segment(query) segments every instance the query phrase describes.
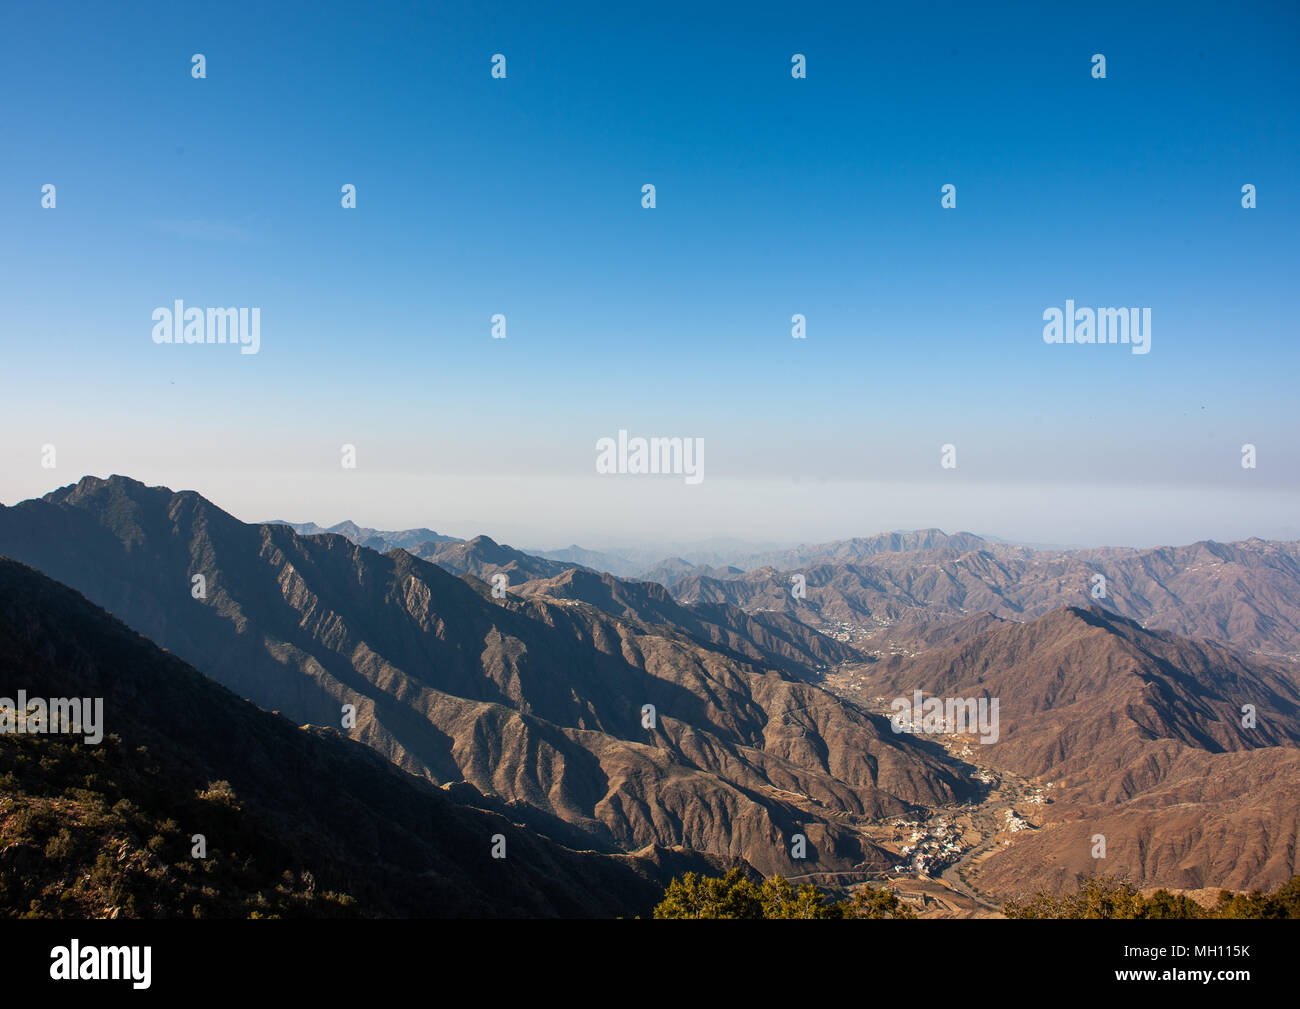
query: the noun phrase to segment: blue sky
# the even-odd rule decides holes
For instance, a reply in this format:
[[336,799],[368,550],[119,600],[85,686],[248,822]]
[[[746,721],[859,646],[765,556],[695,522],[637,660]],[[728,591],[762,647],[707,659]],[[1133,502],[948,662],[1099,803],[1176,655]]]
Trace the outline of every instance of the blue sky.
[[[198,489],[248,520],[276,517],[485,532],[535,543],[744,535],[770,539],[826,538],[932,524],[1047,542],[1139,543],[1300,534],[1296,288],[1300,141],[1300,16],[1295,5],[996,5],[664,4],[618,11],[607,4],[130,4],[10,4],[0,51],[0,293],[4,307],[0,500],[10,503],[97,472]],[[706,483],[593,475],[594,441],[619,430],[706,439]],[[260,306],[262,352],[152,344],[150,312],[179,298],[198,306]],[[1072,298],[1079,306],[1150,306],[1153,350],[1043,344],[1042,311]],[[340,473],[342,442],[358,445],[359,469]],[[938,468],[940,444],[958,445],[957,470]],[[1258,469],[1240,469],[1241,443],[1258,445]],[[507,340],[489,338],[492,314],[507,315]],[[791,54],[806,54],[808,79],[791,79]],[[790,339],[794,312],[807,315],[808,339]],[[357,209],[339,207],[342,184],[357,185]],[[42,184],[57,185],[57,209],[40,208]],[[191,54],[207,56],[207,79],[190,77]],[[508,78],[491,78],[490,57],[506,54]],[[957,209],[940,209],[943,184],[957,186]],[[44,443],[57,445],[57,469],[40,468]],[[1240,207],[1244,183],[1257,186],[1258,208]],[[641,208],[642,184],[657,186],[657,208]],[[1106,80],[1090,76],[1092,54],[1106,55]]]

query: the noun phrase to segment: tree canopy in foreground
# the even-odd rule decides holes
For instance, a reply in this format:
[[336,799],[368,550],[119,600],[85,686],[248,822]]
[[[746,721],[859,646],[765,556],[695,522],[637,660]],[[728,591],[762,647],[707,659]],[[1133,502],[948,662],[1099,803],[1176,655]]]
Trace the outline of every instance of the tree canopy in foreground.
[[[836,901],[818,887],[809,883],[797,887],[779,875],[756,883],[736,867],[720,878],[690,873],[672,881],[652,916],[657,919],[868,919],[917,918],[914,909],[890,890],[866,886],[845,900]],[[1213,906],[1204,906],[1187,896],[1160,889],[1146,897],[1129,882],[1106,876],[1081,876],[1076,893],[1060,895],[1041,892],[1024,901],[1009,900],[1002,909],[1008,918],[1105,919],[1300,919],[1300,876],[1296,876],[1269,895],[1257,890],[1245,895],[1222,890]]]
[[1008,901],[1003,912],[1011,918],[1138,919],[1191,919],[1300,918],[1300,876],[1295,876],[1272,894],[1263,894],[1259,889],[1247,894],[1235,894],[1222,889],[1214,906],[1207,907],[1184,895],[1176,895],[1165,889],[1156,890],[1150,897],[1144,897],[1131,883],[1107,876],[1086,876],[1081,878],[1076,893],[1059,896],[1040,892],[1024,902]]
[[814,884],[804,884],[796,888],[786,879],[778,875],[757,883],[748,878],[738,867],[721,877],[709,877],[691,873],[671,882],[660,904],[654,909],[653,918],[660,919],[776,919],[916,918],[913,909],[890,891],[868,887],[857,890],[850,899],[834,901]]

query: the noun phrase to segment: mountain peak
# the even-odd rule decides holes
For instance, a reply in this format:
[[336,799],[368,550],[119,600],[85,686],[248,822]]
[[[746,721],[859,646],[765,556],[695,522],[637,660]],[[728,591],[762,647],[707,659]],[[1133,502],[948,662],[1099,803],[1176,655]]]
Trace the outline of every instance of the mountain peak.
[[42,500],[54,502],[62,501],[82,496],[106,489],[133,492],[148,490],[147,486],[138,480],[118,474],[112,474],[107,478],[91,475],[85,475],[75,483],[63,486],[43,496]]

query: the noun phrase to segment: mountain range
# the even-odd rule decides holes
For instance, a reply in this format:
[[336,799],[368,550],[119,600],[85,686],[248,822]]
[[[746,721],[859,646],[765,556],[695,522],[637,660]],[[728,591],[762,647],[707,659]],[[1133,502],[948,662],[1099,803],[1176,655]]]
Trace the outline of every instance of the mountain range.
[[[883,627],[923,620],[957,620],[980,612],[1015,620],[1030,619],[1061,607],[1096,604],[1145,624],[1189,636],[1214,638],[1248,651],[1300,660],[1300,543],[1250,540],[1231,544],[1209,542],[1147,550],[1116,548],[1055,552],[987,543],[975,549],[933,545],[913,551],[876,553],[863,560],[838,560],[810,553],[808,563],[796,569],[765,567],[724,579],[708,575],[689,575],[676,579],[670,589],[681,601],[727,603],[751,611],[760,609],[786,613],[821,629],[836,628],[859,640]],[[803,576],[807,597],[796,600],[789,590],[795,575]]]
[[[427,893],[387,904],[370,896],[343,843],[320,826],[320,848],[293,848],[267,812],[277,782],[222,763],[223,746],[188,754],[195,723],[121,723],[137,738],[236,786],[280,861],[324,866],[311,877],[353,881],[336,889],[369,913],[424,913],[440,900],[450,914],[635,914],[672,869],[726,866],[845,882],[931,872],[973,911],[1031,891],[1068,889],[1078,874],[1105,868],[1141,884],[1184,888],[1271,886],[1294,875],[1300,831],[1300,544],[1259,541],[1143,549],[1039,550],[931,529],[737,555],[662,559],[629,578],[600,569],[601,556],[572,547],[572,558],[543,557],[479,536],[463,542],[425,529],[388,533],[362,527],[242,523],[193,491],[175,492],[118,476],[90,478],[0,511],[0,552],[9,564],[11,628],[36,627],[45,606],[68,611],[69,639],[43,651],[14,629],[12,646],[39,681],[56,682],[69,662],[96,662],[112,642],[87,630],[115,618],[149,656],[142,668],[172,671],[186,693],[205,683],[189,714],[238,703],[242,719],[270,719],[346,778],[379,767],[422,803],[446,802],[465,823],[505,823],[565,880],[588,870],[607,882],[577,903],[530,877],[513,905],[483,882],[462,909]],[[897,732],[889,719],[891,698],[923,696],[998,699],[1001,725],[994,744],[967,735]],[[458,871],[442,852],[411,849],[411,856]],[[254,892],[301,911],[304,896]],[[801,835],[808,858],[791,857]]]
[[[1145,624],[1190,636],[1214,638],[1248,651],[1300,659],[1300,543],[1254,539],[1233,543],[1206,542],[1154,548],[1036,549],[970,533],[924,529],[788,547],[757,548],[734,540],[696,546],[680,555],[628,550],[621,553],[572,547],[556,551],[524,551],[500,545],[483,535],[466,542],[421,529],[382,533],[347,521],[326,529],[307,523],[293,527],[304,536],[335,531],[356,543],[383,551],[398,546],[458,574],[471,573],[483,579],[502,571],[514,586],[531,579],[554,577],[576,567],[664,585],[682,602],[727,603],[747,611],[781,611],[807,624],[861,641],[878,630],[923,621],[949,623],[980,612],[1021,621],[1069,605],[1099,605]],[[798,600],[789,592],[795,575],[804,577],[806,596]]]

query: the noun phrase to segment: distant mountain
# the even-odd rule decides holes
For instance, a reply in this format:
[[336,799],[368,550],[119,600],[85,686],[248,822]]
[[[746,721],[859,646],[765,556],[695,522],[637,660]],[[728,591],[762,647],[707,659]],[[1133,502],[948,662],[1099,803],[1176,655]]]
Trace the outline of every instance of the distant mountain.
[[[343,704],[356,705],[354,736],[404,769],[443,784],[464,781],[503,804],[511,817],[562,843],[616,853],[658,845],[745,859],[763,872],[790,871],[789,838],[806,835],[810,863],[822,869],[887,868],[897,857],[866,839],[860,823],[971,797],[976,787],[959,763],[813,684],[815,667],[792,673],[789,666],[829,646],[792,625],[716,614],[707,633],[725,635],[726,645],[710,645],[684,629],[611,614],[592,603],[541,594],[494,599],[485,583],[467,574],[461,579],[400,549],[382,555],[334,534],[303,536],[282,525],[246,526],[193,492],[174,493],[121,477],[88,478],[43,498],[0,509],[0,551],[66,582],[196,668],[264,707],[282,710],[299,723],[338,725]],[[781,666],[743,657],[785,651]],[[646,703],[657,709],[653,729],[641,724]],[[205,598],[196,598],[196,575],[204,578]]]
[[314,523],[293,523],[279,520],[268,523],[288,526],[300,535],[338,534],[352,542],[383,552],[394,548],[411,549],[424,543],[459,543],[460,539],[439,534],[427,528],[420,528],[397,531],[385,531],[359,526],[351,521],[344,521],[329,527],[322,527]]
[[[267,916],[613,916],[647,912],[667,875],[690,863],[681,853],[646,851],[646,858],[572,851],[534,834],[496,812],[466,804],[467,785],[450,792],[400,772],[370,750],[329,729],[303,728],[251,705],[141,637],[70,589],[14,561],[0,558],[0,694],[47,698],[103,698],[105,739],[88,746],[77,736],[0,734],[0,774],[6,798],[0,809],[0,913],[82,917]],[[490,857],[494,837],[505,837],[505,859]],[[205,858],[191,857],[195,834],[204,835]]]
[[920,530],[883,533],[872,536],[803,545],[783,550],[755,552],[735,560],[734,564],[746,570],[761,568],[789,569],[810,564],[846,563],[883,554],[908,553],[940,549],[961,552],[983,549],[990,544],[982,538],[966,531],[948,534],[936,528]]
[[792,546],[761,545],[733,539],[722,539],[690,544],[666,544],[660,547],[644,546],[612,551],[584,549],[576,544],[559,550],[528,549],[527,553],[535,557],[643,581],[656,581],[668,586],[689,575],[714,578],[731,578],[757,568],[786,568],[817,563],[841,563],[876,556],[883,553],[902,553],[936,549],[973,550],[1005,543],[963,532],[947,534],[937,528],[912,531],[898,531],[866,537]]
[[607,572],[620,577],[629,577],[637,575],[646,565],[641,561],[629,559],[615,552],[583,549],[575,544],[559,550],[542,550],[530,549],[528,553],[540,558],[557,561],[569,567],[583,567],[593,570]]
[[[1300,816],[1300,692],[1289,669],[1239,655],[1212,642],[1153,631],[1099,607],[1069,607],[1026,623],[995,622],[957,644],[886,658],[862,670],[865,692],[893,698],[922,690],[926,696],[998,698],[1001,736],[995,744],[974,746],[989,765],[1054,787],[1044,826],[991,855],[976,876],[981,886],[1006,894],[1071,886],[1077,871],[1119,872],[1147,887],[1266,886],[1287,880],[1296,872]],[[1106,836],[1106,862],[1092,858],[1093,834]],[[1247,704],[1255,721],[1243,725]]]
[[987,540],[969,533],[946,534],[936,528],[916,531],[899,531],[867,537],[795,546],[767,545],[726,538],[686,544],[664,544],[658,547],[644,546],[613,551],[586,550],[575,545],[556,551],[530,550],[536,556],[577,564],[621,577],[634,577],[668,584],[687,573],[705,576],[727,577],[731,574],[764,567],[785,568],[817,562],[839,562],[867,557],[886,552],[901,552],[940,548],[970,550],[987,545]]
[[288,525],[301,535],[341,534],[352,543],[385,553],[393,549],[403,549],[415,556],[431,562],[456,575],[469,574],[487,582],[494,574],[505,573],[509,585],[518,585],[531,579],[553,577],[578,565],[552,560],[497,543],[485,534],[466,540],[440,535],[428,529],[414,529],[397,532],[386,532],[360,527],[351,522],[344,522],[325,529],[314,524],[270,523]]
[[483,581],[488,581],[496,574],[506,574],[509,585],[516,586],[532,579],[554,577],[573,567],[573,565],[545,559],[497,543],[487,536],[480,535],[471,540],[435,543],[420,543],[408,549],[413,555],[433,563],[454,574],[470,574]]
[[[671,584],[673,595],[681,601],[728,603],[750,612],[773,609],[823,629],[836,628],[852,631],[855,641],[889,625],[926,620],[959,620],[981,611],[1012,620],[1033,619],[1061,606],[1097,604],[1152,627],[1161,627],[1186,636],[1213,638],[1249,651],[1300,658],[1300,544],[1252,540],[1230,544],[1208,542],[1149,550],[1109,548],[1058,553],[995,545],[971,551],[927,547],[910,552],[882,552],[859,561],[817,561],[799,569],[763,568],[725,579],[690,574]],[[806,580],[806,598],[794,599],[789,589],[794,574]]]
[[706,565],[695,565],[681,558],[670,558],[639,574],[637,580],[657,582],[669,587],[688,575],[724,579],[744,575],[744,569],[735,566],[713,567]]

